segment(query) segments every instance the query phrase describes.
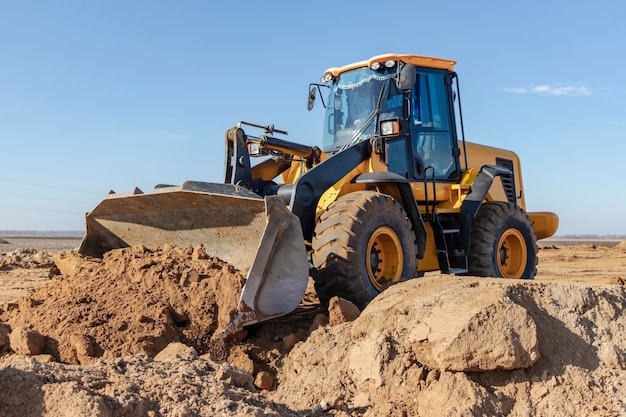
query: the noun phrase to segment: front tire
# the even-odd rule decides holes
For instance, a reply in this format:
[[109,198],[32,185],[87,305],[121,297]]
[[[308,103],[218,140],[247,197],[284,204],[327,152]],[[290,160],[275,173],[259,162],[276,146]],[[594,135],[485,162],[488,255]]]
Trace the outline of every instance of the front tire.
[[516,205],[504,202],[487,202],[482,205],[472,223],[471,240],[469,259],[469,274],[477,276],[519,279],[533,279],[537,271],[536,266],[538,261],[536,240],[536,236],[530,220],[523,209]]
[[312,258],[313,267],[311,272],[319,298],[323,302],[327,302],[334,296],[339,296],[352,302],[362,310],[372,299],[389,286],[412,277],[416,274],[416,246],[414,232],[406,214],[397,201],[387,195],[372,191],[358,191],[341,197],[329,206],[318,222],[312,242],[313,253]]

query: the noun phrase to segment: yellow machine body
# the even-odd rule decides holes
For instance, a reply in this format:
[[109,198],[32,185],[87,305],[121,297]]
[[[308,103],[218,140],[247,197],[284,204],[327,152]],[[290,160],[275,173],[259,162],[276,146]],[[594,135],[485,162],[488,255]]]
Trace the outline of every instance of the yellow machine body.
[[[87,215],[87,229],[79,253],[98,257],[110,250],[136,245],[204,245],[208,253],[229,262],[248,274],[237,315],[224,333],[231,335],[246,325],[284,315],[296,308],[304,293],[310,273],[316,281],[316,288],[323,301],[335,294],[354,301],[361,308],[388,285],[432,271],[532,279],[536,271],[536,240],[555,234],[559,218],[551,212],[527,213],[520,159],[514,152],[469,142],[462,137],[462,117],[453,85],[455,61],[414,55],[390,54],[325,71],[321,84],[311,83],[308,108],[312,109],[317,91],[330,90],[324,122],[325,135],[323,148],[302,145],[273,136],[288,133],[266,126],[242,122],[226,132],[224,181],[220,184],[189,181],[181,186],[159,186],[151,193],[112,194]],[[414,90],[439,87],[438,99],[450,101],[446,116],[452,120],[449,161],[455,165],[450,178],[436,178],[435,165],[427,163],[415,130],[432,129],[424,137],[437,135],[423,105]],[[349,109],[370,106],[364,116],[348,123]],[[263,134],[256,136],[245,133],[243,126],[262,129]],[[494,228],[488,224],[490,215],[503,225]],[[432,73],[446,82],[430,85]],[[379,89],[370,94],[363,89],[370,83]],[[263,157],[259,164],[250,163],[256,157]]]

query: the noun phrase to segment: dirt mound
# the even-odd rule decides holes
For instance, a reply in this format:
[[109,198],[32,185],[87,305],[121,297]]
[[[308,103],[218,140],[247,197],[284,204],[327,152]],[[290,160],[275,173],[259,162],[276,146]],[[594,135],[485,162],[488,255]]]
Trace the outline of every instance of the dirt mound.
[[545,284],[533,282],[435,276],[399,284],[389,289],[370,304],[354,322],[318,330],[305,342],[297,346],[285,360],[279,386],[272,398],[297,410],[310,409],[321,403],[348,414],[372,416],[488,415],[615,415],[626,408],[626,336],[623,331],[625,325],[626,292],[623,286],[606,286],[592,287],[575,284]]
[[245,278],[230,266],[215,258],[208,258],[201,249],[168,247],[164,249],[150,250],[143,246],[108,252],[102,260],[81,257],[67,253],[60,257],[57,263],[67,273],[55,277],[50,283],[21,299],[13,309],[4,313],[0,319],[14,328],[26,328],[45,336],[44,352],[52,355],[58,361],[72,364],[92,362],[96,358],[113,358],[131,354],[143,353],[152,357],[172,342],[183,342],[202,353],[210,352],[217,356],[222,355],[224,349],[220,332],[230,319],[237,302]]
[[282,405],[274,403],[247,385],[248,381],[242,373],[232,366],[212,362],[205,358],[158,358],[153,360],[143,355],[134,355],[121,358],[99,361],[89,367],[80,367],[57,363],[43,363],[29,358],[17,357],[4,364],[0,371],[0,414],[4,417],[75,416],[111,417],[116,416],[150,417],[165,416],[177,417],[196,416],[221,416],[228,417],[251,416],[286,417],[299,415]]

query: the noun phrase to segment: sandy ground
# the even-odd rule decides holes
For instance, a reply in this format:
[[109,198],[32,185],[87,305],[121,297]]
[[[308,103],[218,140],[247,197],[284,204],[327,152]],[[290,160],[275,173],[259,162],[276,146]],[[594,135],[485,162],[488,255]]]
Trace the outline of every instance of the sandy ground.
[[7,416],[109,416],[316,415],[363,416],[498,415],[521,416],[626,415],[626,353],[625,318],[626,243],[540,241],[538,275],[534,281],[512,281],[433,274],[391,287],[355,318],[348,305],[321,308],[311,287],[301,307],[288,316],[249,328],[235,340],[224,342],[219,333],[230,317],[244,278],[228,264],[205,256],[199,248],[137,248],[115,251],[100,262],[75,258],[69,251],[79,246],[79,239],[35,239],[16,242],[0,244],[0,415]]
[[0,284],[2,288],[0,295],[0,305],[15,300],[25,293],[35,288],[49,280],[50,268],[54,266],[52,259],[53,254],[76,249],[80,246],[81,237],[53,237],[29,235],[6,235],[0,237],[0,254],[14,254],[14,264],[25,267],[12,267],[8,265],[11,261],[4,256],[5,263],[4,267],[0,263]]

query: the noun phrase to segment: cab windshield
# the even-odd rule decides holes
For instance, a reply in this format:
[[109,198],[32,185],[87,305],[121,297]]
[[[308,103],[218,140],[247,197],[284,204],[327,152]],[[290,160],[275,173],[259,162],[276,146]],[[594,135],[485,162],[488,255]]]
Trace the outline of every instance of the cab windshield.
[[330,87],[325,118],[322,146],[322,151],[331,152],[339,150],[343,146],[352,144],[372,137],[375,132],[375,121],[379,102],[387,81],[395,76],[395,68],[376,71],[366,68],[360,68],[342,74]]

